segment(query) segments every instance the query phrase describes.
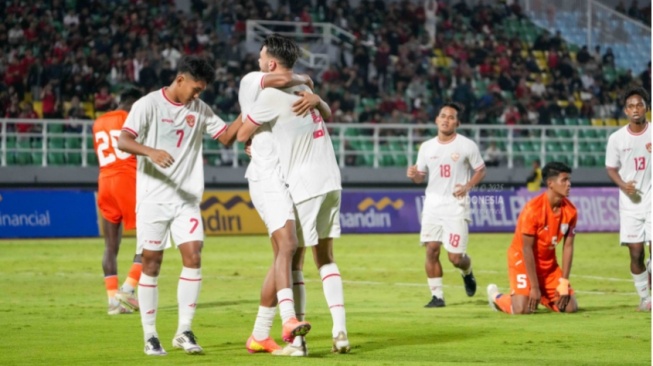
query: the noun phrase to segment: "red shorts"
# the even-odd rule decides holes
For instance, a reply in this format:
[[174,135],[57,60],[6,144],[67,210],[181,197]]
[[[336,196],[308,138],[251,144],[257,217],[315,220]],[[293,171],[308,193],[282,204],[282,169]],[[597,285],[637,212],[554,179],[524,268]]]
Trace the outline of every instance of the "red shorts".
[[[538,278],[539,285],[541,293],[541,304],[554,311],[559,311],[555,304],[559,298],[556,289],[559,284],[559,279],[562,278],[562,270],[557,264],[550,268],[544,268],[538,267],[536,262],[536,271]],[[516,253],[508,249],[508,268],[511,291],[511,295],[519,295],[529,297],[531,285],[527,275],[526,267],[521,253]],[[569,296],[574,294],[573,288],[569,284]]]
[[118,223],[122,222],[124,226],[123,230],[133,230],[136,226],[136,181],[134,176],[123,174],[117,174],[112,176],[100,178],[98,182],[98,193],[97,197],[98,205],[102,217],[112,223]]

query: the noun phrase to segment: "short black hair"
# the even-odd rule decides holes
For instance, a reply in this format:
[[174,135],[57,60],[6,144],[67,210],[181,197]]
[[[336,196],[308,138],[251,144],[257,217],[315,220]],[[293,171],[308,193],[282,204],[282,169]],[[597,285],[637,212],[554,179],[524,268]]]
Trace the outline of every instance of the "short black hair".
[[181,58],[178,65],[177,72],[180,74],[188,74],[196,80],[203,81],[210,85],[215,79],[215,69],[208,60],[202,57],[191,55],[186,55]]
[[548,179],[557,177],[561,173],[565,173],[572,174],[572,169],[567,164],[560,162],[548,162],[542,170],[542,176],[545,181],[549,180]]
[[132,103],[141,98],[143,94],[142,93],[141,91],[135,88],[131,88],[124,90],[120,95],[120,103],[127,103],[128,100]]
[[631,96],[635,95],[639,95],[643,100],[646,106],[646,109],[649,110],[650,108],[649,99],[649,95],[647,91],[643,88],[639,86],[634,86],[627,88],[623,95],[621,101],[623,106],[625,107],[627,101]]
[[267,47],[267,53],[272,57],[278,60],[281,65],[286,68],[289,69],[293,68],[297,60],[301,54],[301,49],[294,41],[290,39],[277,34],[271,34],[265,38],[262,47]]
[[464,111],[464,106],[461,104],[457,102],[451,101],[447,101],[440,107],[440,111],[441,110],[446,107],[452,108],[453,109],[457,111],[457,120],[460,120],[460,116]]

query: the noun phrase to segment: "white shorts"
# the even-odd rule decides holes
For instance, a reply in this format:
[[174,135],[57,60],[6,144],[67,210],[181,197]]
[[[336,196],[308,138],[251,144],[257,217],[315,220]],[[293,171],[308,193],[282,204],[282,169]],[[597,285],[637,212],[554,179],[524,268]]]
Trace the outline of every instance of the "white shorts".
[[461,217],[456,218],[429,216],[422,218],[420,237],[421,244],[424,245],[428,242],[438,242],[443,243],[446,250],[451,253],[466,253],[468,242],[468,221]]
[[652,240],[651,231],[651,211],[645,214],[620,211],[620,241],[623,245],[635,243],[644,243]]
[[288,190],[284,182],[276,176],[271,176],[269,178],[257,181],[249,181],[249,189],[251,200],[267,228],[270,236],[277,230],[285,226],[287,220],[295,220],[295,215],[293,202]]
[[340,220],[341,190],[336,190],[310,199],[295,205],[302,232],[298,228],[298,236],[303,235],[304,244],[300,238],[300,245],[309,247],[317,245],[319,239],[332,238],[339,238],[341,233]]
[[161,251],[171,247],[171,238],[177,246],[186,242],[197,241],[204,241],[204,231],[202,218],[200,209],[197,204],[183,203],[184,204],[154,203],[140,203],[137,208],[137,254],[142,253],[143,249],[154,251]]

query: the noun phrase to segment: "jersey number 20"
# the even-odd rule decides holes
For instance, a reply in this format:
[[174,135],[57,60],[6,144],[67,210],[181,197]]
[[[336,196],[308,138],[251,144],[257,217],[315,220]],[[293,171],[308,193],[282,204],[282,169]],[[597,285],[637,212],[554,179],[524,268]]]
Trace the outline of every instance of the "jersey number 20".
[[[95,133],[95,140],[97,143],[97,153],[99,166],[102,167],[112,163],[118,159],[124,160],[130,157],[131,154],[122,151],[117,148],[118,144],[118,139],[121,132],[120,130],[111,130],[109,135],[106,131],[99,131]],[[107,152],[110,146],[113,148],[113,152]]]

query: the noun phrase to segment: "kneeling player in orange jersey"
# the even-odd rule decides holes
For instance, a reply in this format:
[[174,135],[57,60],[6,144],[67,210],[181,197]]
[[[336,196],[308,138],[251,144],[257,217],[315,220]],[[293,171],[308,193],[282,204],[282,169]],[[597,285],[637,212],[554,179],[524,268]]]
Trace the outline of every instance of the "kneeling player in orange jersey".
[[[571,168],[560,162],[551,162],[546,165],[542,172],[547,187],[546,191],[528,202],[519,216],[512,243],[507,253],[511,294],[500,294],[495,284],[490,284],[487,289],[489,303],[492,308],[511,314],[529,314],[535,312],[539,303],[556,312],[576,312],[578,307],[574,292],[569,283],[573,254],[573,249],[577,212],[573,204],[566,198],[569,194],[571,186]],[[562,270],[558,264],[556,258],[556,246],[563,242]]]

